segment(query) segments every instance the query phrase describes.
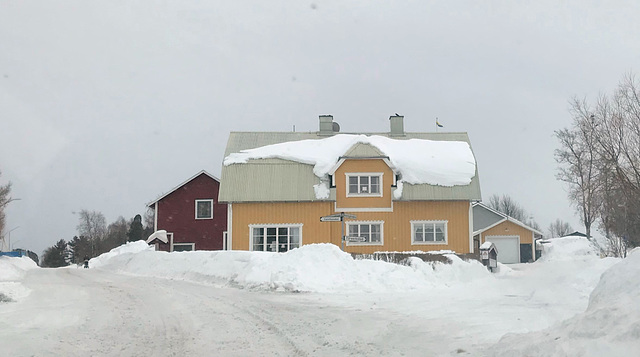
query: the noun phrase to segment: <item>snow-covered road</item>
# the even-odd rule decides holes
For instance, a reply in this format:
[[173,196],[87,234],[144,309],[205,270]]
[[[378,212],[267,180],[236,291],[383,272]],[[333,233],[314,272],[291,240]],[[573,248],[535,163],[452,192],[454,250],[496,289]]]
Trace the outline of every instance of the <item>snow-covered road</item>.
[[229,288],[221,288],[189,282],[129,276],[93,269],[33,269],[25,276],[24,285],[33,292],[18,304],[3,305],[3,318],[0,324],[0,341],[10,341],[2,346],[7,356],[263,356],[401,355],[416,351],[424,341],[424,335],[415,331],[419,322],[386,309],[361,309],[327,305],[327,299],[310,294],[259,292]]
[[[150,251],[145,243],[130,243],[92,260],[92,269],[73,268],[41,269],[27,258],[0,258],[0,293],[6,297],[0,304],[0,356],[425,356],[577,356],[624,355],[637,348],[640,334],[639,311],[632,302],[640,298],[636,276],[640,268],[640,253],[624,260],[595,257],[585,241],[557,240],[547,257],[536,263],[503,266],[500,274],[490,274],[478,263],[453,260],[451,264],[428,265],[420,260],[406,266],[372,261],[355,261],[336,247],[326,245],[301,247],[285,254],[264,254],[253,252],[206,252],[166,253]],[[602,330],[608,323],[623,327]],[[599,281],[602,272],[608,272],[606,281]]]

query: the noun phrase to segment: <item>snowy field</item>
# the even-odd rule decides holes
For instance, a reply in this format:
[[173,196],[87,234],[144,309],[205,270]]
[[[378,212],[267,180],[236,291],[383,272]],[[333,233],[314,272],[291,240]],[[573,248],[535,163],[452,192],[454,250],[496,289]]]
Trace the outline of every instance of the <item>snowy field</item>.
[[[284,253],[233,251],[155,253],[143,241],[126,244],[90,261],[91,269],[69,268],[39,269],[26,258],[0,258],[0,292],[10,299],[0,304],[0,341],[12,341],[10,355],[148,355],[266,355],[335,356],[339,355],[472,356],[629,356],[640,349],[640,250],[632,251],[626,259],[602,258],[582,238],[561,238],[546,246],[545,256],[536,263],[501,266],[499,273],[491,274],[482,265],[450,256],[452,264],[428,264],[414,258],[405,265],[353,259],[331,244],[309,245]],[[127,338],[109,332],[115,324]]]

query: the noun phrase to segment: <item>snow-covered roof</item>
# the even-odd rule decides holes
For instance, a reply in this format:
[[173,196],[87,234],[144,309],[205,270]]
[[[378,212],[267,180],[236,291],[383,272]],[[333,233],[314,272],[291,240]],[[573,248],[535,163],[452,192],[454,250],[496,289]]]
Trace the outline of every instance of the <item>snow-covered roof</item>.
[[460,141],[440,141],[421,139],[400,140],[377,135],[358,135],[341,134],[330,137],[313,140],[309,139],[268,145],[231,154],[224,159],[224,166],[247,163],[250,159],[260,159],[275,158],[293,161],[314,166],[313,171],[316,176],[323,178],[329,173],[343,155],[356,144],[361,143],[372,145],[388,157],[396,172],[401,174],[403,182],[411,184],[427,184],[444,186],[469,185],[476,172],[476,165],[474,156],[468,143]]
[[153,233],[147,238],[146,243],[150,243],[157,239],[161,241],[166,244],[167,242],[168,244],[168,239],[166,230],[159,230]]
[[479,248],[482,249],[489,249],[493,246],[497,251],[497,248],[495,248],[495,244],[493,242],[489,241],[485,241]]
[[394,195],[395,199],[414,200],[439,199],[479,199],[480,195],[475,158],[466,133],[408,133],[402,138],[390,137],[386,134],[341,134],[325,137],[312,133],[235,133],[230,134],[222,170],[220,200],[228,202],[257,201],[298,201],[335,200],[335,192],[329,189],[328,176],[335,170],[341,159],[359,157],[384,159],[395,173],[401,175],[398,187]]

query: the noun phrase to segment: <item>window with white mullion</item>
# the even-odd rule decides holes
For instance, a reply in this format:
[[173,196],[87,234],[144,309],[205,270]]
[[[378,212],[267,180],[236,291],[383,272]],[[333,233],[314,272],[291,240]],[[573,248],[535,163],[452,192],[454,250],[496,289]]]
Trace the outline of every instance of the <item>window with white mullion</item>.
[[411,221],[412,233],[412,244],[447,244],[447,221]]
[[301,226],[289,226],[280,225],[276,226],[251,226],[251,246],[253,251],[285,252],[295,248],[300,247],[301,241]]
[[381,196],[381,189],[382,173],[377,173],[371,174],[367,173],[365,174],[347,174],[347,196]]
[[364,241],[348,241],[348,245],[355,245],[359,244],[366,245],[383,245],[382,226],[381,222],[364,223],[360,222],[351,222],[347,224],[348,237],[361,237]]

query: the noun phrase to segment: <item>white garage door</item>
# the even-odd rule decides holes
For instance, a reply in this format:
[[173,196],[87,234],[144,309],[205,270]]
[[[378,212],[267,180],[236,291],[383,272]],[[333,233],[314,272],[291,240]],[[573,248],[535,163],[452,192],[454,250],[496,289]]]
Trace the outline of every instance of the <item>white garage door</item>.
[[506,264],[516,263],[520,263],[520,244],[518,236],[487,236],[484,241],[489,241],[493,243],[496,247],[498,252],[497,260],[501,263]]

